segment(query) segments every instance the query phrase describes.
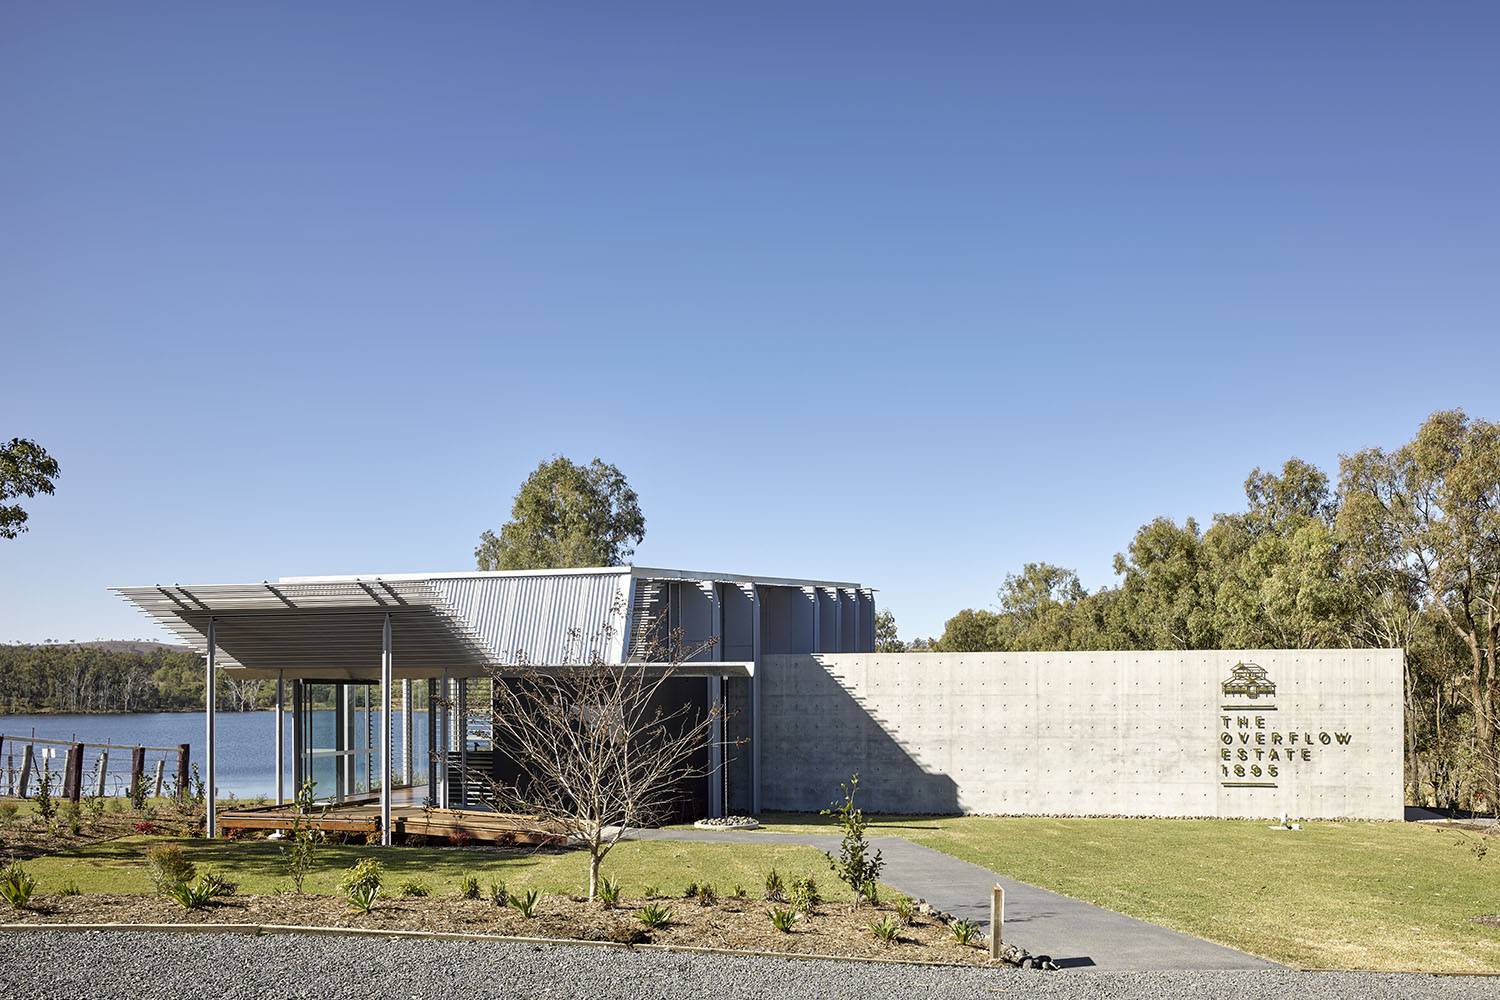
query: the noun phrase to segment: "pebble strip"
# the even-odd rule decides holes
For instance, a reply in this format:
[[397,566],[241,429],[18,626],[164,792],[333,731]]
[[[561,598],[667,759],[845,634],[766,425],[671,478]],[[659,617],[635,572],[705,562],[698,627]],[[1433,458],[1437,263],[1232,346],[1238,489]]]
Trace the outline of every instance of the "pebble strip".
[[298,936],[30,931],[0,934],[0,991],[7,1000],[147,1000],[155,997],[224,1000],[368,1000],[387,997],[408,1000],[587,997],[608,1000],[715,998],[907,1000],[911,998],[1007,996],[1053,1000],[1132,1000],[1161,997],[1207,1000],[1257,998],[1390,1000],[1439,996],[1446,1000],[1500,999],[1500,978],[1278,970],[1144,973],[1037,972],[1004,968],[932,968],[816,960],[642,952],[560,945]]

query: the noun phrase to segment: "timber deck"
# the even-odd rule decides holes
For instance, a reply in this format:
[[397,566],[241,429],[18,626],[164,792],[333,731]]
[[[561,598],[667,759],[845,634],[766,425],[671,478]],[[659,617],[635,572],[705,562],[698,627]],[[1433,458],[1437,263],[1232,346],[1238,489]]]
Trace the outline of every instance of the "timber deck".
[[[466,833],[473,841],[507,845],[564,846],[567,838],[535,816],[484,811],[445,809],[393,804],[391,816],[392,834],[397,840],[416,835],[449,839]],[[362,799],[337,804],[320,813],[302,817],[303,822],[326,832],[376,834],[381,828],[380,803],[375,799]],[[218,825],[224,830],[290,830],[300,817],[295,806],[269,806],[258,808],[230,810],[217,814]]]

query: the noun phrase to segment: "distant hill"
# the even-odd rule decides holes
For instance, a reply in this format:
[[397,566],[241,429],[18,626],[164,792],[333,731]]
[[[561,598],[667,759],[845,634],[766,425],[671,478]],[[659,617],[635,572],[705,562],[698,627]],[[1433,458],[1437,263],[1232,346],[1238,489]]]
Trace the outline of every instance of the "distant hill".
[[[202,656],[186,646],[143,640],[98,640],[89,642],[0,645],[0,714],[124,712],[202,711],[205,683]],[[247,711],[268,706],[274,687],[258,681],[242,681],[220,673],[217,702],[220,711]]]

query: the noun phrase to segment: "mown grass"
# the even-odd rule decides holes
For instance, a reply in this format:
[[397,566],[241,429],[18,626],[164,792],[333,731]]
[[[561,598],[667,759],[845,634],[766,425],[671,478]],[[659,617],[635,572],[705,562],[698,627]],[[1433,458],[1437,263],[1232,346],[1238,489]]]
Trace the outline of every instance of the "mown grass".
[[[319,847],[304,891],[335,895],[341,873],[360,859],[373,856],[384,864],[388,886],[407,878],[422,878],[435,894],[455,893],[464,874],[475,874],[484,883],[493,878],[516,890],[536,889],[545,895],[586,895],[588,854],[584,851],[506,852],[483,849],[380,847],[328,844]],[[241,883],[241,893],[268,893],[290,884],[277,844],[261,840],[232,841],[133,836],[58,852],[27,862],[27,870],[39,880],[38,892],[55,892],[71,880],[86,893],[151,893],[143,853],[153,844],[178,844],[201,871],[212,868]],[[711,882],[720,895],[727,895],[737,883],[759,897],[765,873],[775,866],[787,880],[799,875],[813,875],[826,899],[849,899],[848,889],[835,881],[822,854],[810,848],[625,841],[614,848],[604,861],[603,872],[622,883],[626,898],[639,898],[650,885],[667,895],[680,894],[690,882]]]
[[[1401,971],[1500,972],[1500,928],[1473,923],[1471,916],[1500,913],[1500,838],[1440,826],[1396,823],[1306,823],[1300,832],[1273,831],[1266,822],[1247,821],[953,817],[875,817],[868,834],[899,836],[1034,885],[1278,961],[1302,967]],[[767,830],[836,833],[828,818],[811,815],[765,816]]]

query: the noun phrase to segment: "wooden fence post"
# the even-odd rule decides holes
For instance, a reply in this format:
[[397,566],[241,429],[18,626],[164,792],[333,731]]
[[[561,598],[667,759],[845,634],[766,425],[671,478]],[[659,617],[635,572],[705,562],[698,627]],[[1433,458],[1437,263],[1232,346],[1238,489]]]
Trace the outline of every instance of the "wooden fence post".
[[177,772],[178,796],[181,801],[187,801],[191,794],[189,787],[189,764],[190,744],[184,743],[179,745],[178,751],[179,755]]
[[166,761],[165,756],[158,760],[156,771],[154,791],[154,796],[160,798],[162,794]]
[[131,776],[129,786],[129,795],[133,802],[140,796],[145,764],[145,748],[136,746],[132,751]]
[[67,787],[66,796],[70,801],[76,803],[80,801],[82,785],[82,772],[84,752],[84,747],[82,743],[75,743],[69,748],[66,764],[65,782]]
[[992,889],[991,906],[991,912],[990,959],[997,959],[1001,958],[1002,942],[1002,930],[1004,910],[1004,891],[1002,886],[994,885]]
[[18,790],[19,797],[24,798],[28,797],[28,788],[30,779],[34,766],[34,749],[32,744],[28,743],[24,747]]

